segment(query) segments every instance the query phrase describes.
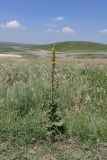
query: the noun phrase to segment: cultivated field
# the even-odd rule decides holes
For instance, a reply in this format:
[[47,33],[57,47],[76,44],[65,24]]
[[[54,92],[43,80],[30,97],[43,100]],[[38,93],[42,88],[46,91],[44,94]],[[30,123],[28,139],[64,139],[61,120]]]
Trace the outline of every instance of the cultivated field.
[[[50,49],[45,46],[35,48],[34,46],[13,46],[12,44],[7,47],[7,50],[2,46],[0,61],[0,137],[0,160],[72,160],[107,160],[107,71],[106,46],[100,46],[94,44],[94,48],[96,45],[96,50],[90,51],[88,43],[87,50],[88,50],[86,54],[82,52],[83,48],[78,51],[72,46],[73,52],[68,48],[66,52],[64,51],[64,47],[58,49],[56,62],[55,87],[55,99],[59,107],[58,113],[62,116],[65,123],[65,131],[64,135],[58,135],[56,143],[51,143],[49,137],[47,130],[47,128],[50,124],[47,115],[49,108],[49,104],[51,97],[51,60]],[[6,55],[14,55],[14,57],[10,56],[6,57]],[[99,52],[97,52],[98,48]]]

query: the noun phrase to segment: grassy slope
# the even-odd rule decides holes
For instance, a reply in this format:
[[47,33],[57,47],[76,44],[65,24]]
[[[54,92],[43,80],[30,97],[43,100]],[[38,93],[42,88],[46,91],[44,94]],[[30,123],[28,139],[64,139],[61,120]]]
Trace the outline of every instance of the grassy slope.
[[[77,52],[81,52],[79,53],[84,52],[107,52],[107,45],[105,44],[90,42],[74,41],[70,41],[68,42],[62,42],[56,43],[57,49],[57,51],[66,51]],[[48,44],[46,45],[28,45],[24,47],[27,48],[28,48],[32,50],[40,49],[45,50],[50,50],[52,48],[53,44]]]
[[[57,51],[66,51],[70,52],[68,51],[75,53],[93,53],[97,52],[98,53],[107,52],[107,45],[105,44],[98,43],[92,42],[75,41],[69,41],[67,42],[58,42],[56,43]],[[0,51],[3,52],[14,51],[12,52],[17,51],[21,51],[19,50],[14,48],[14,46],[18,46],[17,47],[27,50],[25,49],[32,50],[39,50],[37,49],[44,50],[51,50],[51,49],[53,46],[53,44],[36,45],[23,44],[13,43],[9,43],[5,42],[7,43],[0,43]]]
[[20,52],[21,50],[15,48],[16,45],[18,47],[19,46],[20,48],[21,44],[13,43],[3,42],[5,43],[1,42],[0,43],[0,51],[1,53],[6,52]]
[[1,53],[6,52],[19,52],[19,50],[15,49],[12,47],[0,47],[0,51]]

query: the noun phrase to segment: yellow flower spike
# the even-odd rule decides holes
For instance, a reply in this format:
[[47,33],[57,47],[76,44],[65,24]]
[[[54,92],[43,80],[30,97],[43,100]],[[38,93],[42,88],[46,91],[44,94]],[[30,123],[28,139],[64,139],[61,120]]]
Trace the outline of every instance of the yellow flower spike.
[[56,46],[54,44],[54,47],[52,49],[52,59],[51,64],[55,64],[55,56]]

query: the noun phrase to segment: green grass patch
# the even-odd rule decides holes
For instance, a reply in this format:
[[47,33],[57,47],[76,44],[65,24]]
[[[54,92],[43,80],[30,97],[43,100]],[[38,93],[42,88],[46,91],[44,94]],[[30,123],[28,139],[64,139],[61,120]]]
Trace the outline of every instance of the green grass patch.
[[[63,52],[67,53],[65,52],[81,53],[92,53],[99,52],[97,53],[107,52],[107,45],[105,44],[97,43],[93,42],[89,42],[75,41],[70,41],[66,42],[56,42],[57,50],[58,51]],[[53,46],[53,44],[46,44],[42,45],[25,45],[24,47],[31,50],[45,50],[50,51],[50,48],[54,47]]]
[[[106,147],[102,145],[107,143],[107,75],[107,67],[100,65],[91,65],[64,63],[57,61],[56,70],[55,84],[56,88],[55,98],[59,107],[60,113],[64,120],[66,125],[66,130],[65,135],[61,135],[58,140],[62,139],[62,142],[58,142],[56,144],[50,145],[46,142],[50,140],[47,133],[47,127],[49,124],[47,117],[48,108],[51,97],[51,65],[47,61],[43,60],[29,58],[25,59],[12,59],[4,60],[0,62],[0,114],[1,112],[0,121],[0,141],[1,145],[0,150],[0,154],[3,157],[7,157],[9,160],[15,157],[27,157],[31,160],[36,158],[34,157],[49,159],[62,159],[66,160],[73,159],[87,159],[88,155],[92,158],[103,159],[106,157]],[[32,144],[36,144],[33,147]],[[70,140],[70,142],[66,141]]]
[[[0,63],[0,110],[1,114],[0,119],[0,134],[1,140],[7,140],[14,143],[18,144],[30,143],[32,140],[32,138],[45,140],[48,138],[46,129],[48,122],[46,114],[48,110],[48,106],[50,98],[51,88],[51,65],[45,62],[41,61],[38,62],[30,59],[30,61],[25,61],[23,66],[23,60],[16,61],[16,60]],[[64,64],[59,64],[55,67],[57,67],[56,82],[56,92],[55,94],[58,105],[62,115],[66,123],[66,132],[65,136],[70,138],[74,137],[78,139],[83,142],[87,141],[91,141],[93,143],[97,143],[97,141],[107,142],[107,128],[106,124],[107,122],[106,107],[107,101],[106,97],[107,93],[107,87],[106,83],[107,75],[107,68],[102,66],[95,66]]]

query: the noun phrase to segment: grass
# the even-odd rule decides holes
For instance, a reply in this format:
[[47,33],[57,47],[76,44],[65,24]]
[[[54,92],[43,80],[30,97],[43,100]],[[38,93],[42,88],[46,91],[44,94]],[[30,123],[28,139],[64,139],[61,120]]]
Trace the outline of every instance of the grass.
[[13,48],[15,47],[9,46],[0,46],[0,51],[1,53],[5,52],[3,53],[7,52],[5,53],[12,52],[20,52],[20,50]]
[[[65,53],[67,52],[80,53],[91,54],[106,53],[107,51],[107,44],[98,43],[92,42],[76,41],[70,41],[66,42],[56,42],[57,46],[57,51],[61,52],[65,52]],[[50,50],[53,46],[53,44],[49,44],[37,45],[21,44],[13,43],[0,43],[0,51],[6,52],[9,51],[14,51],[29,50],[35,51],[36,50],[45,50],[50,51]],[[16,46],[17,48],[17,49],[13,47]],[[18,49],[19,47],[19,50]]]
[[[54,144],[50,144],[47,132],[47,127],[49,124],[47,117],[48,108],[50,99],[51,85],[51,64],[49,64],[47,60],[40,60],[35,58],[10,59],[2,58],[0,61],[0,114],[1,112],[0,121],[0,141],[1,145],[0,149],[0,153],[2,157],[7,157],[9,160],[15,157],[26,156],[31,160],[36,158],[30,158],[36,156],[40,159],[59,159],[63,160],[72,159],[88,159],[87,156],[92,157],[89,159],[106,159],[107,155],[106,153],[107,135],[107,69],[106,65],[99,64],[90,62],[90,65],[83,61],[79,60],[57,61],[56,72],[56,100],[58,104],[60,113],[65,121],[66,125],[66,132],[64,136],[59,137],[59,142]],[[60,143],[60,139],[64,140]]]
[[[107,45],[105,44],[97,43],[93,42],[89,42],[75,41],[70,41],[66,42],[58,42],[56,43],[57,47],[57,51],[62,52],[66,52],[81,53],[98,53],[107,52]],[[53,44],[45,44],[43,45],[27,45],[23,47],[30,49],[31,50],[36,50],[38,49],[43,50],[47,50],[49,51],[51,47],[52,49]]]

